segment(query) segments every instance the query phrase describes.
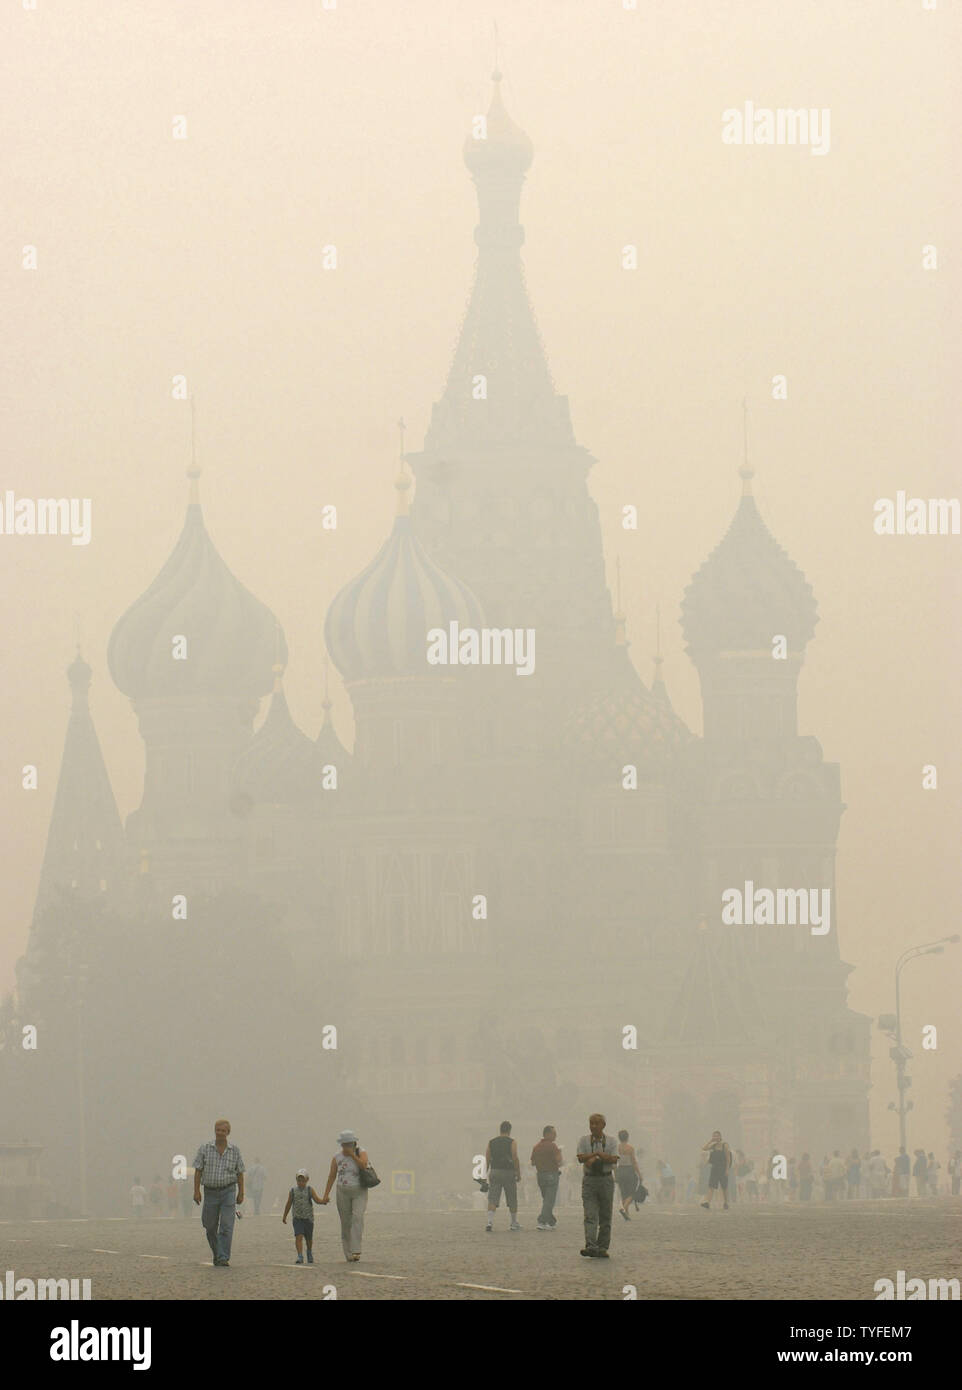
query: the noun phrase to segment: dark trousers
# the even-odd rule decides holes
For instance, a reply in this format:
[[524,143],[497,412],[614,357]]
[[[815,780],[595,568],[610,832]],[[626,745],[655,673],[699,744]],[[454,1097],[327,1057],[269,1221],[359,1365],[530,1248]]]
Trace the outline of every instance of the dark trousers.
[[263,1196],[263,1189],[251,1189],[251,1195],[254,1206],[254,1214],[260,1215],[261,1210],[261,1204]]
[[538,1185],[543,1199],[541,1212],[538,1219],[541,1224],[552,1226],[557,1224],[553,1211],[558,1192],[560,1175],[558,1172],[546,1172],[538,1171],[537,1176]]
[[582,1190],[586,1248],[593,1249],[608,1250],[610,1244],[614,1183],[610,1175],[599,1177],[585,1175],[583,1179]]

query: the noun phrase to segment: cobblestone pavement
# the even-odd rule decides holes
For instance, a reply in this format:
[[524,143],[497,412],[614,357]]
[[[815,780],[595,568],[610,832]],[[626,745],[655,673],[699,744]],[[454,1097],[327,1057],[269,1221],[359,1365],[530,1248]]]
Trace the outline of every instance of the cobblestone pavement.
[[523,1216],[524,1230],[510,1234],[504,1209],[498,1212],[494,1234],[485,1234],[482,1212],[379,1214],[375,1192],[368,1207],[363,1262],[349,1267],[341,1255],[338,1223],[333,1207],[316,1216],[314,1266],[296,1266],[292,1232],[276,1215],[246,1216],[236,1227],[230,1268],[213,1268],[200,1220],[81,1220],[50,1222],[0,1222],[0,1288],[8,1268],[18,1277],[90,1277],[93,1299],[321,1299],[333,1284],[338,1299],[572,1300],[625,1298],[624,1285],[635,1285],[640,1300],[874,1299],[874,1282],[883,1277],[962,1278],[962,1200],[849,1202],[811,1207],[762,1205],[708,1213],[697,1207],[643,1208],[626,1224],[615,1212],[610,1261],[580,1258],[583,1231],[575,1208],[563,1209],[554,1233],[538,1232],[532,1216]]

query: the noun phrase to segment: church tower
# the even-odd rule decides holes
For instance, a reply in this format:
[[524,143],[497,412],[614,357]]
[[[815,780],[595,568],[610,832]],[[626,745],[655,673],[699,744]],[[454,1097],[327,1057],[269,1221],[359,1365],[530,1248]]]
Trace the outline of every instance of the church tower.
[[524,692],[524,705],[539,708],[522,735],[527,739],[559,732],[564,704],[597,679],[612,649],[613,621],[605,579],[598,512],[585,483],[593,458],[574,439],[566,398],[556,393],[527,295],[521,253],[525,232],[519,221],[520,195],[533,153],[531,141],[507,113],[501,95],[501,74],[495,71],[491,108],[464,143],[464,159],[476,187],[479,211],[475,281],[443,395],[435,405],[422,453],[408,456],[418,481],[411,522],[432,557],[472,587],[492,627],[535,628],[537,637],[537,671]]
[[[727,534],[690,583],[682,603],[682,622],[689,652],[700,674],[704,707],[699,838],[703,853],[704,918],[718,954],[735,978],[754,977],[755,991],[777,1043],[771,1095],[781,1097],[780,1110],[767,1120],[772,1132],[765,1136],[744,1116],[751,1143],[830,1148],[867,1142],[868,1021],[847,1008],[845,979],[851,968],[840,960],[835,872],[836,844],[843,807],[838,764],[825,762],[818,739],[798,734],[796,683],[818,617],[810,584],[764,525],[751,492],[752,469],[742,468],[743,496]],[[755,890],[802,890],[831,905],[828,931],[813,934],[809,922],[722,925],[722,894],[733,888],[744,894],[746,882]]]
[[216,550],[205,527],[198,494],[199,470],[191,469],[190,497],[182,533],[171,555],[151,585],[117,622],[108,645],[108,661],[115,685],[132,699],[147,752],[142,806],[127,819],[127,839],[132,852],[148,864],[156,882],[171,880],[174,891],[186,892],[190,885],[212,890],[235,880],[239,870],[240,827],[230,807],[235,762],[249,741],[260,698],[271,691],[273,663],[286,661],[286,647],[276,617],[235,578]]

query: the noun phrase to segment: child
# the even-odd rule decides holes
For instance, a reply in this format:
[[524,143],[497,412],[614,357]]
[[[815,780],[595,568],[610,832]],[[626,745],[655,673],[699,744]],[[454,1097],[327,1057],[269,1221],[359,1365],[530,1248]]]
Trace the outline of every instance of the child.
[[293,1208],[293,1225],[297,1255],[296,1264],[304,1264],[303,1243],[306,1239],[307,1264],[314,1264],[312,1250],[314,1223],[311,1203],[320,1203],[320,1199],[308,1182],[309,1175],[306,1169],[299,1169],[296,1175],[296,1187],[291,1187],[281,1220],[286,1224],[288,1212]]

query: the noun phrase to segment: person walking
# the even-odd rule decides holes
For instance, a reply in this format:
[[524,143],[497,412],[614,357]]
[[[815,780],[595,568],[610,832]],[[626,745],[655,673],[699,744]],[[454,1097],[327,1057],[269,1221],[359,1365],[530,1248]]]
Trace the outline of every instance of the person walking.
[[847,1167],[847,1199],[851,1200],[859,1197],[862,1176],[861,1159],[857,1148],[853,1148],[849,1156]]
[[204,1189],[202,1213],[202,1220],[215,1267],[228,1267],[237,1207],[244,1201],[244,1164],[239,1149],[229,1142],[230,1122],[221,1118],[214,1125],[215,1141],[201,1144],[194,1159],[194,1203],[201,1205],[201,1185]]
[[916,1149],[915,1154],[915,1159],[912,1169],[912,1175],[916,1181],[917,1197],[923,1197],[927,1195],[927,1159],[924,1149]]
[[341,1149],[332,1159],[324,1195],[320,1200],[321,1205],[329,1204],[331,1188],[337,1183],[336,1203],[341,1225],[342,1248],[348,1263],[360,1262],[364,1217],[369,1191],[361,1182],[360,1173],[368,1164],[368,1155],[359,1145],[357,1136],[347,1129],[339,1134],[338,1139]]
[[709,1165],[708,1196],[701,1204],[704,1209],[710,1210],[714,1193],[720,1189],[723,1195],[723,1209],[729,1210],[728,1193],[729,1171],[732,1165],[732,1154],[728,1145],[722,1138],[720,1131],[714,1131],[710,1140],[703,1147],[703,1152],[707,1152]]
[[618,1132],[618,1142],[617,1149],[618,1159],[615,1169],[615,1178],[621,1199],[619,1210],[624,1220],[630,1220],[629,1207],[636,1198],[637,1191],[642,1182],[642,1176],[634,1146],[629,1141],[629,1132],[624,1129]]
[[312,1249],[314,1228],[313,1204],[321,1201],[309,1183],[309,1172],[303,1168],[297,1171],[295,1181],[296,1185],[290,1189],[282,1217],[282,1223],[286,1224],[288,1212],[293,1208],[292,1224],[294,1233],[297,1256],[295,1263],[299,1265],[304,1263],[304,1242],[306,1242],[307,1265],[314,1264]]
[[563,1165],[562,1150],[556,1145],[557,1132],[554,1126],[544,1126],[542,1139],[533,1146],[530,1162],[535,1167],[538,1185],[542,1196],[542,1205],[536,1228],[541,1231],[551,1231],[557,1226],[557,1219],[554,1215],[554,1208],[558,1195],[560,1177]]
[[911,1161],[904,1146],[900,1146],[899,1152],[894,1161],[893,1178],[893,1195],[907,1198],[910,1194],[910,1181]]
[[929,1194],[933,1196],[939,1196],[939,1174],[941,1170],[941,1165],[935,1156],[934,1152],[930,1151],[927,1155],[927,1168],[926,1175]]
[[510,1216],[510,1231],[515,1232],[520,1231],[521,1227],[517,1220],[518,1194],[517,1190],[521,1175],[516,1141],[511,1136],[511,1122],[504,1120],[499,1127],[499,1135],[488,1142],[485,1155],[489,1187],[486,1232],[492,1232],[494,1216],[503,1192]]
[[589,1133],[578,1140],[577,1159],[583,1166],[582,1188],[585,1234],[585,1246],[580,1252],[583,1257],[609,1259],[608,1249],[610,1242],[614,1186],[612,1170],[618,1161],[617,1141],[604,1133],[606,1117],[598,1112],[589,1116]]
[[947,1172],[951,1182],[951,1196],[959,1196],[962,1189],[962,1150],[957,1149],[949,1160]]
[[141,1184],[139,1176],[135,1176],[133,1184],[130,1190],[130,1199],[134,1217],[139,1220],[143,1218],[144,1214],[147,1193],[143,1185]]
[[255,1157],[253,1165],[248,1174],[248,1184],[255,1215],[259,1215],[261,1211],[261,1206],[267,1173],[259,1158]]
[[799,1201],[808,1203],[811,1199],[814,1182],[814,1169],[809,1155],[806,1151],[802,1156],[798,1168],[799,1190]]

